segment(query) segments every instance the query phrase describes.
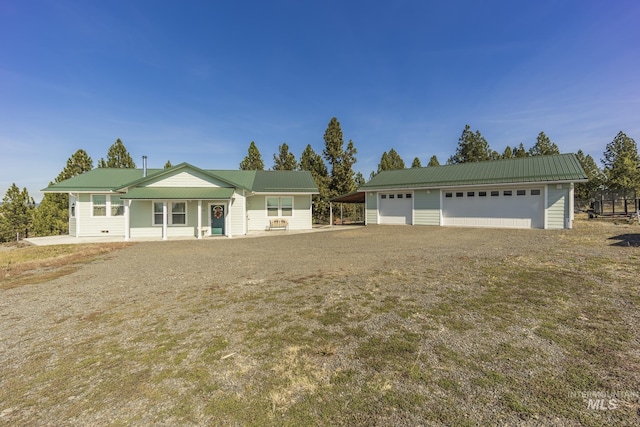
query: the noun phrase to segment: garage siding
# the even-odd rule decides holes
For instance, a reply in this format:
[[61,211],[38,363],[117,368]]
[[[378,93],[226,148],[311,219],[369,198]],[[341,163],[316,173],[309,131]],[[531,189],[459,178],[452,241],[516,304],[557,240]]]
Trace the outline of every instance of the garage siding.
[[366,196],[366,224],[378,224],[377,203],[377,197],[378,197],[376,193],[366,193],[365,198]]
[[557,188],[557,185],[547,185],[547,221],[546,228],[551,229],[561,229],[565,228],[565,218],[569,218],[567,211],[568,209],[568,204],[566,201],[568,197],[569,189],[567,186],[562,185],[561,188]]
[[417,225],[440,225],[440,190],[416,190],[414,193],[414,223]]

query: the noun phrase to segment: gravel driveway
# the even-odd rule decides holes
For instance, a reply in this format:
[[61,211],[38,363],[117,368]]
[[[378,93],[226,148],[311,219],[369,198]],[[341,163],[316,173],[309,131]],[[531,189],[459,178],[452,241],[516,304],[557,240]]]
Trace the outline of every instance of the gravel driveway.
[[[3,291],[0,300],[0,388],[5,389],[4,404],[0,398],[0,424],[72,425],[147,424],[217,424],[215,416],[206,410],[206,400],[189,399],[188,415],[180,414],[177,404],[200,379],[180,376],[173,366],[191,366],[191,376],[209,351],[215,352],[215,364],[229,363],[228,369],[209,370],[206,383],[216,379],[219,389],[199,392],[211,397],[218,393],[246,395],[248,376],[259,376],[258,367],[274,348],[272,343],[260,341],[261,328],[282,329],[307,318],[323,324],[325,333],[336,333],[341,320],[328,317],[332,312],[357,320],[362,334],[386,329],[392,318],[374,315],[355,304],[345,313],[339,312],[341,302],[364,298],[389,300],[428,307],[442,299],[439,288],[452,292],[471,283],[485,265],[509,262],[540,262],[581,252],[571,242],[581,231],[510,230],[393,226],[373,226],[323,233],[272,236],[248,239],[215,239],[137,243],[83,266],[79,271],[47,283],[23,286]],[[344,348],[328,348],[320,368],[296,389],[269,394],[273,413],[283,412],[298,395],[313,392],[312,382],[330,383],[331,373],[342,372],[356,350],[346,340]],[[592,257],[615,256],[620,249],[603,240],[590,248]],[[283,352],[295,352],[305,344],[283,346]],[[214,350],[203,348],[202,342],[219,344]],[[131,385],[128,381],[140,374],[146,378]],[[327,316],[321,318],[313,312],[316,308]],[[272,371],[284,376],[280,368],[272,366]],[[299,362],[305,360],[295,353],[291,357]],[[166,377],[158,376],[163,372],[174,372]],[[422,421],[402,419],[409,424]],[[396,316],[396,322],[409,322]]]

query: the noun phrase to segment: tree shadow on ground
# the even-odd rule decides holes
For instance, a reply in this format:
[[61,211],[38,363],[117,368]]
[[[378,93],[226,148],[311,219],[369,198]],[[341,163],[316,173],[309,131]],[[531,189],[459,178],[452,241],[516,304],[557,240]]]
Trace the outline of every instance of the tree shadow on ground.
[[626,234],[622,234],[617,236],[610,237],[609,240],[617,240],[617,242],[611,244],[612,246],[633,247],[640,247],[640,233],[630,233]]

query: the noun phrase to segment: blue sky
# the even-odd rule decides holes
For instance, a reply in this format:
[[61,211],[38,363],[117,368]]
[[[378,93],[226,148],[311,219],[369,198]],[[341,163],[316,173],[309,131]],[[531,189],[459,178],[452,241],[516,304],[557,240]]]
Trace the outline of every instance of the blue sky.
[[502,152],[507,145],[532,146],[541,130],[565,152],[585,151],[599,161],[606,146],[620,130],[640,142],[640,1],[590,1],[400,1],[158,1],[2,0],[0,10],[0,198],[14,181],[39,201],[42,196],[39,190],[54,180],[76,149],[85,149],[96,163],[119,137],[140,167],[142,154],[149,157],[149,167],[162,167],[168,159],[174,164],[185,161],[206,169],[237,169],[251,141],[255,141],[268,168],[279,145],[286,141],[297,158],[308,143],[321,154],[325,127],[334,115],[340,121],[346,142],[351,138],[358,150],[356,169],[368,177],[384,152],[394,147],[409,165],[416,155],[425,165],[434,153],[443,164],[454,151],[465,124],[482,133],[493,149]]

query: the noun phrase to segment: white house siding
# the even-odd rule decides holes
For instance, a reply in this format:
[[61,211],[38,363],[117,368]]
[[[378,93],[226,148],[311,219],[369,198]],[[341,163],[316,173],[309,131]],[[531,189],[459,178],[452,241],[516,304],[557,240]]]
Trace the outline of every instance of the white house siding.
[[229,219],[228,223],[231,229],[232,236],[242,235],[246,234],[244,225],[245,223],[245,206],[246,198],[238,193],[234,193],[231,203],[230,213],[231,217]]
[[228,187],[228,185],[213,180],[209,177],[202,176],[196,172],[184,171],[171,176],[163,178],[158,178],[157,180],[153,180],[145,186],[152,187],[221,187],[223,186]]
[[79,228],[76,222],[76,230],[78,233],[78,237],[111,236],[124,236],[125,220],[124,216],[99,216],[95,217],[91,214],[93,210],[91,194],[79,194],[79,197],[76,201],[76,215],[81,217]]
[[[299,195],[276,194],[268,196],[262,195],[255,195],[247,198],[247,209],[248,231],[263,231],[268,228],[269,220],[275,218],[283,218],[287,219],[290,230],[295,230],[308,229],[312,228],[311,195]],[[266,207],[266,197],[293,197],[293,216],[289,217],[268,217]]]
[[378,224],[377,201],[378,197],[376,193],[367,192],[365,195],[366,203],[366,213],[365,218],[366,224]]
[[70,218],[69,219],[69,235],[72,236],[76,236],[76,218],[72,218],[74,217]]
[[414,224],[419,225],[440,225],[440,191],[436,189],[437,190],[418,190],[414,191]]
[[560,184],[551,184],[547,186],[546,224],[546,228],[551,229],[562,229],[566,227],[565,218],[569,218],[567,198],[569,194],[569,186]]
[[146,200],[132,200],[131,205],[129,210],[130,214],[130,234],[131,238],[162,238],[162,226],[152,226],[153,216],[152,201]]

